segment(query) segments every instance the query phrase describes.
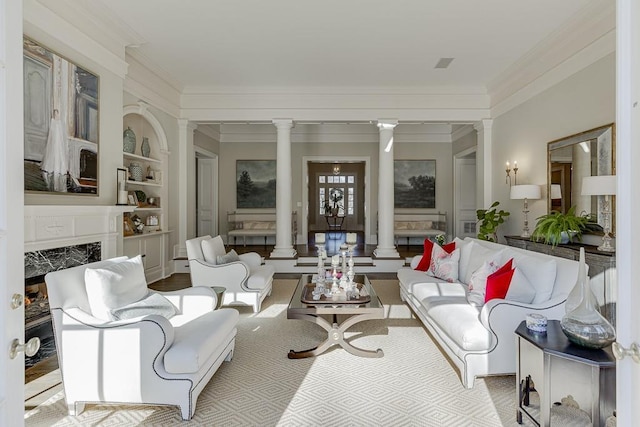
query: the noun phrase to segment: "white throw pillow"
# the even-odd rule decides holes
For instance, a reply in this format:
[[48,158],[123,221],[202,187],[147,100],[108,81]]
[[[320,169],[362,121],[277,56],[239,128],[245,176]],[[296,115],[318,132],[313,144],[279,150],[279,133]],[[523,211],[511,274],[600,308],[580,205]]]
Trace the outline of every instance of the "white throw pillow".
[[150,291],[147,296],[140,300],[128,305],[110,310],[110,315],[112,320],[122,320],[155,314],[170,319],[175,315],[179,313],[177,308],[165,297],[155,292]]
[[536,290],[519,268],[516,267],[509,286],[505,299],[507,300],[530,304],[536,296]]
[[502,266],[498,260],[490,260],[484,262],[481,266],[472,273],[468,284],[469,286],[469,293],[467,296],[467,300],[472,306],[481,307],[485,302],[485,298],[487,281],[487,277],[497,271]]
[[459,280],[467,285],[471,279],[471,275],[477,270],[486,262],[492,262],[501,265],[505,262],[501,262],[503,250],[495,250],[491,248],[487,248],[473,241],[467,244],[462,250],[460,265]]
[[537,256],[532,256],[508,249],[504,254],[503,258],[513,258],[514,267],[518,267],[536,291],[536,295],[531,303],[537,304],[550,300],[555,283],[557,270],[557,262],[553,259],[547,259]]
[[217,256],[216,263],[217,265],[225,264],[236,261],[240,261],[239,255],[237,254],[235,250],[232,249],[232,250],[227,253],[226,254],[221,256]]
[[202,240],[201,242],[201,246],[205,262],[216,265],[218,256],[224,256],[226,253],[222,240],[220,236],[215,237],[210,239]]
[[128,260],[99,268],[86,268],[85,273],[85,285],[92,316],[104,320],[112,320],[110,310],[125,306],[140,300],[148,294],[148,290],[141,256],[139,255]]
[[448,253],[441,247],[437,244],[433,245],[430,267],[426,274],[439,278],[448,282],[454,282],[458,280],[458,275],[460,254],[460,250],[456,248],[453,252]]

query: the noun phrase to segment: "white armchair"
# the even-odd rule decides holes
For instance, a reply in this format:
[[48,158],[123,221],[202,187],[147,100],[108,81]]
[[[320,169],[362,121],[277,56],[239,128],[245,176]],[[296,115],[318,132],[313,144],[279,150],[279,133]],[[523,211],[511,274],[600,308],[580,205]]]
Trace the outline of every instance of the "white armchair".
[[[46,274],[45,278],[49,296],[56,346],[66,400],[70,415],[82,413],[86,402],[103,402],[175,405],[179,406],[183,420],[191,419],[195,411],[197,397],[207,384],[223,361],[230,361],[233,355],[239,313],[232,309],[214,310],[216,302],[215,292],[208,288],[188,288],[178,291],[162,293],[148,290],[141,261],[121,257]],[[117,317],[121,320],[104,319],[105,312]],[[134,302],[122,299],[135,294]],[[129,280],[134,275],[142,280]],[[146,301],[161,302],[157,306]],[[172,314],[162,311],[168,307]],[[101,275],[98,281],[92,274]],[[115,308],[122,303],[128,303],[120,308]],[[144,294],[143,300],[135,299]]]
[[212,237],[208,235],[185,241],[189,263],[192,286],[221,286],[226,288],[222,305],[251,305],[255,314],[259,312],[264,299],[271,294],[273,278],[275,271],[271,265],[262,265],[262,260],[259,254],[252,252],[240,254],[238,260],[220,264],[218,259],[227,255],[221,236]]

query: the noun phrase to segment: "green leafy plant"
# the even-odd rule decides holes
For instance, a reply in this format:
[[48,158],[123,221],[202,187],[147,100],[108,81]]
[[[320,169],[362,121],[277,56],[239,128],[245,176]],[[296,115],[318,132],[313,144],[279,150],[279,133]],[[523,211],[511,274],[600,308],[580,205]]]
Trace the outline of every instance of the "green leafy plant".
[[497,207],[500,203],[496,200],[490,207],[489,209],[478,209],[476,213],[479,224],[479,231],[477,235],[478,239],[496,242],[497,240],[497,229],[500,224],[504,223],[506,217],[510,216],[510,213],[501,209],[498,212]]
[[531,237],[532,240],[542,240],[546,243],[556,246],[562,241],[563,234],[568,237],[568,241],[573,242],[574,237],[580,240],[583,233],[588,228],[587,225],[591,222],[589,216],[575,216],[575,210],[576,206],[572,206],[566,214],[556,211],[552,211],[548,214],[538,217],[536,225]]

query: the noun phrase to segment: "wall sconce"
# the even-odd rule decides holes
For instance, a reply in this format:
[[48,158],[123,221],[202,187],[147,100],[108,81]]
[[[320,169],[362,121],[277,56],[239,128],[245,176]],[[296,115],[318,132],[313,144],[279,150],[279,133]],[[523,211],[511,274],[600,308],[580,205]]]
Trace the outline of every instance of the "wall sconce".
[[334,175],[338,175],[340,174],[341,170],[340,164],[334,164],[333,167],[333,173]]
[[506,170],[505,168],[506,174],[505,183],[511,185],[511,176],[510,174],[512,170],[513,170],[514,176],[514,180],[513,185],[517,185],[517,172],[518,170],[517,161],[514,161],[513,169],[512,168],[511,170],[509,161],[507,161],[506,164]]

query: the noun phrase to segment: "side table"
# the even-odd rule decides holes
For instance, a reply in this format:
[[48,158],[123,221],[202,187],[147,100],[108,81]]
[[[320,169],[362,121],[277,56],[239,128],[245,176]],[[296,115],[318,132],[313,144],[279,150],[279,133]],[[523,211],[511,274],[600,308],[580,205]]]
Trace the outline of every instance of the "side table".
[[[615,373],[616,362],[610,346],[604,349],[590,349],[573,344],[565,337],[558,320],[549,320],[546,334],[535,333],[528,330],[524,320],[516,330],[516,383],[518,400],[517,409],[517,421],[522,424],[522,415],[526,416],[537,425],[549,427],[552,404],[571,394],[583,410],[590,414],[593,425],[604,426],[607,418],[615,411],[616,384]],[[536,419],[535,408],[531,401],[531,393],[537,393],[539,398],[539,419]]]
[[222,305],[224,298],[224,296],[226,289],[225,287],[218,286],[214,286],[211,288],[215,291],[217,298],[216,310],[217,309],[219,309]]

